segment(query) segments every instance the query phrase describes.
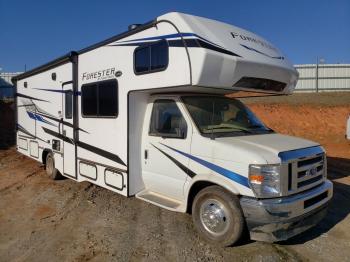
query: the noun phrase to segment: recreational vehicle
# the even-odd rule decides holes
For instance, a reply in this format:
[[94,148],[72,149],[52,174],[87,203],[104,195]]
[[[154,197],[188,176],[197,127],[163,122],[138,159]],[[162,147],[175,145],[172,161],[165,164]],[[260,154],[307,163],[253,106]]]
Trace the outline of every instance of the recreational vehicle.
[[227,94],[238,92],[255,92],[279,95],[291,94],[298,80],[298,74],[286,57],[273,45],[255,34],[228,24],[187,14],[174,12],[165,14],[147,23],[133,25],[125,32],[78,51],[73,51],[51,62],[15,77],[17,113],[17,151],[42,163],[49,177],[56,179],[63,176],[79,182],[87,181],[127,197],[135,197],[169,210],[192,214],[195,227],[204,239],[225,246],[233,245],[245,232],[249,232],[251,239],[271,242],[284,240],[302,232],[318,223],[325,216],[333,191],[332,183],[327,178],[327,164],[325,150],[317,143],[299,138],[278,134],[266,126],[239,100],[228,98]]

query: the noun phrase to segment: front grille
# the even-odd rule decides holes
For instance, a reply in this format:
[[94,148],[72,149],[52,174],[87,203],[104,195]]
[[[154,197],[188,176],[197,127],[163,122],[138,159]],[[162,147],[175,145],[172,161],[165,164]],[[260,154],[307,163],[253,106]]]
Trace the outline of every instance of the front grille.
[[319,202],[328,197],[328,191],[326,191],[321,194],[305,201],[304,202],[304,209],[305,209]]
[[282,160],[282,164],[285,168],[286,178],[282,181],[287,181],[282,185],[283,191],[283,195],[288,195],[301,192],[311,188],[320,184],[325,180],[326,176],[326,157],[321,147],[315,147],[315,150],[306,149],[308,150],[303,149],[281,153],[280,156]]
[[310,159],[304,160],[299,161],[297,165],[298,167],[302,167],[307,165],[311,165],[319,162],[323,160],[323,157],[321,156],[313,158]]
[[[303,170],[305,171],[299,171],[298,174],[298,178],[301,178],[307,175],[307,170]],[[323,164],[317,167],[317,172],[319,172],[323,170]]]
[[300,188],[301,188],[308,185],[312,184],[322,179],[323,178],[323,174],[320,175],[316,177],[311,178],[307,180],[300,182],[297,183],[297,187]]

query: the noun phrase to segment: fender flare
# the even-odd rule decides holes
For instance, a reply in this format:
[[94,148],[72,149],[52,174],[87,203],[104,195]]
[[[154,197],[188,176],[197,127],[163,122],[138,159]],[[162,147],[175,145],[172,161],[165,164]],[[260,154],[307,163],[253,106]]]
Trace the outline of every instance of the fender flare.
[[237,187],[235,186],[235,182],[226,178],[221,176],[211,175],[198,175],[193,179],[192,179],[188,185],[189,186],[185,186],[184,190],[185,198],[185,209],[187,213],[191,213],[192,205],[195,196],[199,191],[208,186],[213,185],[217,185],[222,187],[228,191],[235,195],[240,196],[241,194]]

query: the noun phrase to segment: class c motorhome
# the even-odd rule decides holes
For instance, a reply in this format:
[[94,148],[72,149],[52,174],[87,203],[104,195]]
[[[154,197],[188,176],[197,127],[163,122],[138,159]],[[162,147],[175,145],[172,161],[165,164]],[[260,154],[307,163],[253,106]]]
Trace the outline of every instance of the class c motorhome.
[[172,211],[191,213],[196,229],[206,240],[225,246],[234,244],[243,235],[244,229],[248,229],[251,239],[272,242],[286,239],[306,230],[317,223],[325,216],[328,204],[332,196],[332,184],[327,178],[327,163],[324,149],[317,143],[302,139],[278,134],[266,126],[241,102],[225,95],[238,91],[250,91],[271,94],[290,94],[296,86],[298,74],[286,57],[269,42],[250,32],[228,24],[195,16],[173,12],[161,16],[145,24],[133,26],[126,32],[76,52],[72,52],[49,63],[15,77],[17,113],[17,151],[44,164],[48,175],[54,179],[63,176],[80,182],[87,181],[128,197],[135,197]]

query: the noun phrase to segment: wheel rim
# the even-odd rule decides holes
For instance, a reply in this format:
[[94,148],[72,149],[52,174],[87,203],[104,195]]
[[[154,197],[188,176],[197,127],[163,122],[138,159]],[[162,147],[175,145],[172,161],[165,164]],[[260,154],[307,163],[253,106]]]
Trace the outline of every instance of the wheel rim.
[[200,210],[200,220],[205,230],[214,235],[223,235],[228,229],[230,222],[229,212],[228,211],[226,207],[219,201],[215,199],[208,199],[202,203]]
[[52,157],[48,157],[47,161],[46,170],[47,168],[47,172],[50,176],[51,175],[53,171],[54,165]]

